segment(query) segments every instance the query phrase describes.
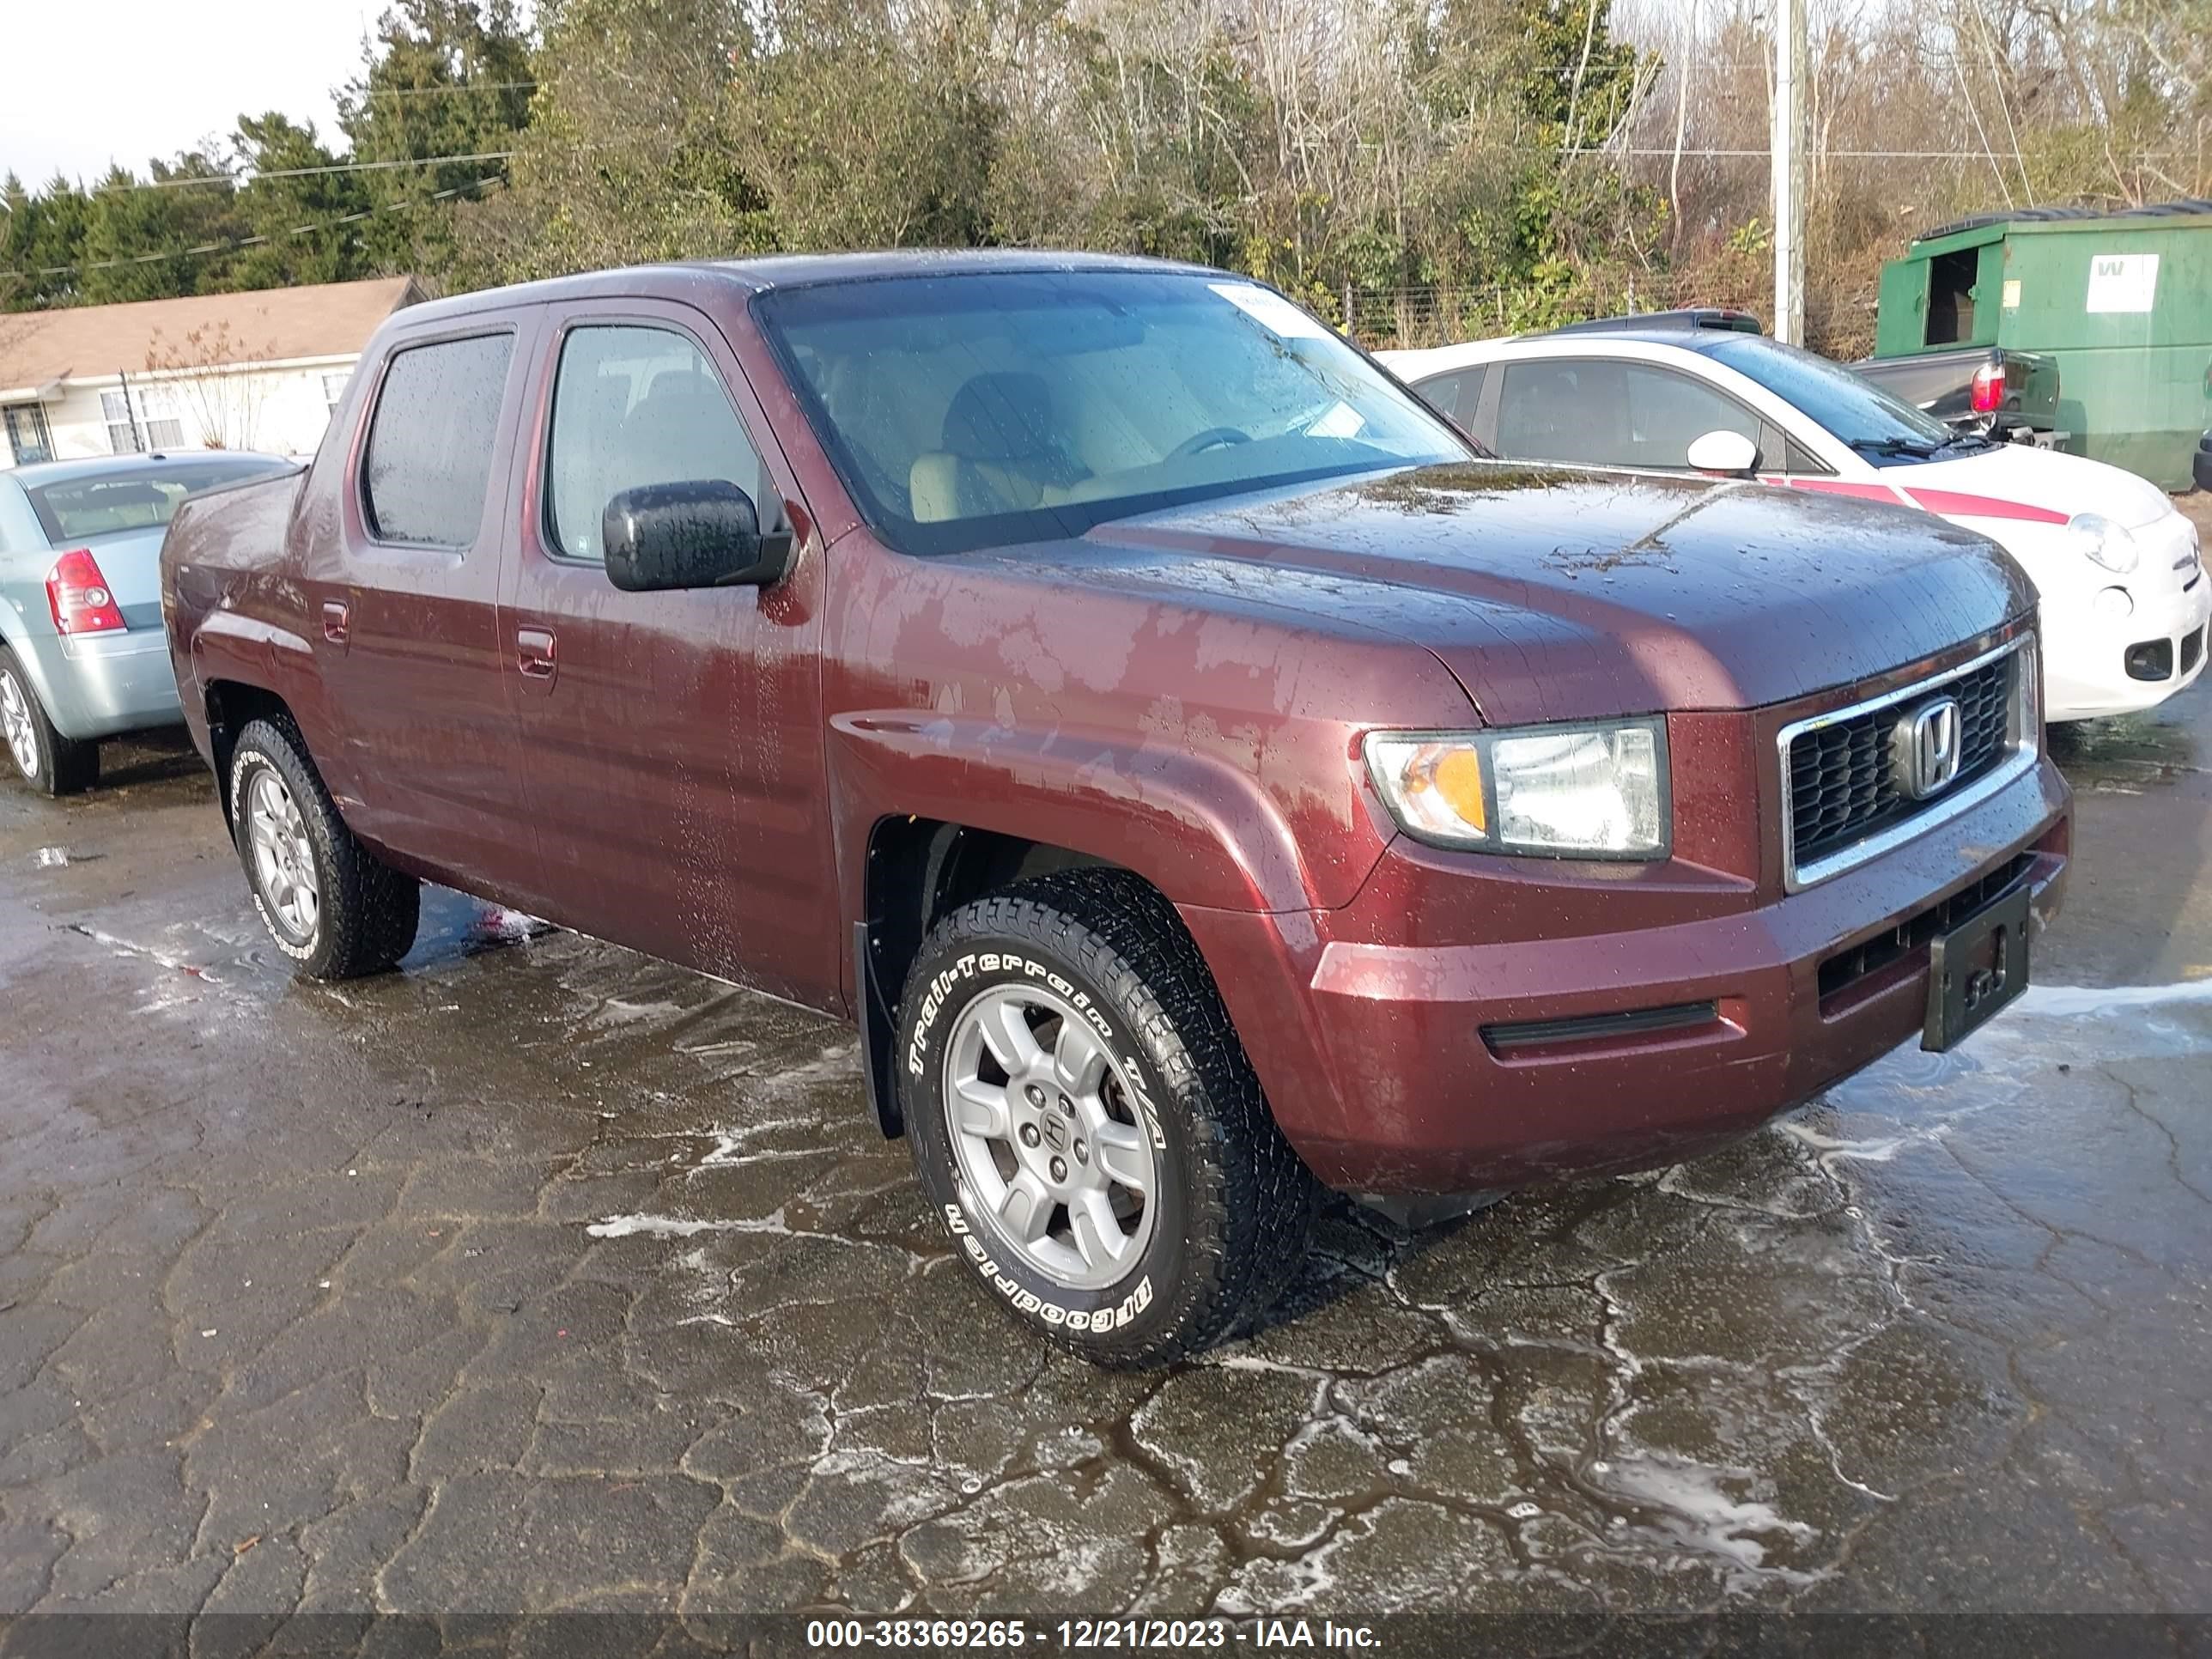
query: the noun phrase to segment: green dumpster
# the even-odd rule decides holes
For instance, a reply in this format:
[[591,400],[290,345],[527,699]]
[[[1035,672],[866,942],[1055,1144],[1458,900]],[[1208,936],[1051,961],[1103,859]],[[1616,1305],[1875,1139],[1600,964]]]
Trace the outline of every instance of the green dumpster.
[[2191,455],[2212,419],[2212,202],[2191,201],[2113,213],[2060,209],[2030,210],[1964,220],[1916,240],[1904,257],[1884,265],[1880,283],[1875,357],[1893,359],[1967,346],[1996,346],[2052,356],[2061,369],[2060,447],[2121,465],[2172,491],[2191,487]]

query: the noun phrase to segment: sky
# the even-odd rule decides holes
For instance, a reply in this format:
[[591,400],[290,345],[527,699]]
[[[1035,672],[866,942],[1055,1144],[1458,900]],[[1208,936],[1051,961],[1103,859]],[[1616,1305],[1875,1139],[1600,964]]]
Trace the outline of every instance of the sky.
[[241,112],[258,114],[273,109],[313,125],[326,143],[337,138],[332,92],[359,70],[364,40],[385,0],[0,0],[0,175],[12,169],[34,189],[59,172],[92,182],[114,161],[143,174],[150,157],[168,157],[211,136],[228,137]]

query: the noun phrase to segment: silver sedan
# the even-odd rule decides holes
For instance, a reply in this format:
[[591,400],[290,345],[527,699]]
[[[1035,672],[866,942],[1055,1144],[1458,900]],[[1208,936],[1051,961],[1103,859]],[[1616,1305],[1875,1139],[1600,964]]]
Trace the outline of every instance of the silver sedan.
[[166,526],[186,495],[287,469],[291,462],[252,453],[129,455],[39,464],[0,472],[0,748],[27,785],[50,795],[76,793],[98,781],[100,739],[124,732],[180,723],[181,713],[161,614],[158,558]]

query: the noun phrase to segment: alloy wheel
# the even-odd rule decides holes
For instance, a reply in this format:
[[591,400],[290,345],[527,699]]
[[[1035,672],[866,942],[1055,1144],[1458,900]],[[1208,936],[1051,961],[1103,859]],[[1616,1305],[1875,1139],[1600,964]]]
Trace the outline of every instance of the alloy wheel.
[[29,696],[12,670],[0,673],[0,732],[18,768],[27,779],[36,781],[40,773],[40,755]]
[[1014,985],[985,990],[969,1003],[953,1024],[946,1055],[943,1097],[955,1164],[984,1223],[1006,1249],[1058,1284],[1075,1289],[1100,1289],[1120,1282],[1142,1255],[1152,1237],[1161,1177],[1152,1125],[1121,1066],[1090,1024],[1065,999],[1041,987]]
[[304,945],[313,939],[321,908],[313,850],[299,807],[283,778],[265,768],[256,774],[249,789],[248,830],[258,884],[272,916],[293,944]]

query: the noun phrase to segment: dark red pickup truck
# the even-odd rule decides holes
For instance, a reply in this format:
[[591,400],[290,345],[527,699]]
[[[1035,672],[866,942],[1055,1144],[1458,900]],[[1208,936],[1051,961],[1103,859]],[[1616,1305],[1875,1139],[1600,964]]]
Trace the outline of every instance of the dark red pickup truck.
[[403,310],[374,339],[309,469],[187,503],[164,548],[164,597],[183,701],[270,933],[306,973],[331,978],[388,968],[413,938],[418,879],[441,882],[859,1023],[871,1102],[885,1133],[910,1134],[926,1194],[994,1300],[1088,1357],[1134,1364],[1188,1352],[1260,1313],[1299,1255],[1317,1182],[1362,1194],[1455,1194],[1677,1159],[1747,1131],[1909,1039],[1946,1047],[2018,993],[2069,853],[2068,793],[2042,753],[2033,591],[1994,545],[1926,515],[1717,480],[1657,481],[1492,464],[1357,352],[1272,290],[1219,272],[1127,259],[1014,253],[802,258],[611,271]]

